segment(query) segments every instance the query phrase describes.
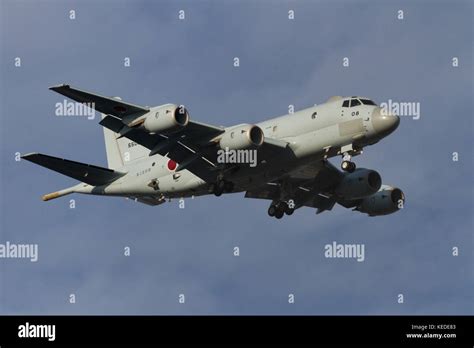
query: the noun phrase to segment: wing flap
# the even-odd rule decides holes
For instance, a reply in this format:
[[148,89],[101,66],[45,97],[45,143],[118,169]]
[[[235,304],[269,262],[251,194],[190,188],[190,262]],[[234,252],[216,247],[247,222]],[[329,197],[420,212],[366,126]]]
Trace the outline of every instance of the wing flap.
[[101,125],[111,130],[116,133],[120,133],[120,132],[125,126],[125,124],[119,119],[115,117],[111,116],[106,116],[98,123]]

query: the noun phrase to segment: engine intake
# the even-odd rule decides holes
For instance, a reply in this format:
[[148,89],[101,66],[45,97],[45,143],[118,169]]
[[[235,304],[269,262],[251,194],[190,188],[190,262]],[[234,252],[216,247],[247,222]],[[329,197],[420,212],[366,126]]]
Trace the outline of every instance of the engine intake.
[[254,125],[244,124],[226,130],[222,136],[219,141],[219,145],[221,149],[230,149],[234,150],[245,149],[252,147],[258,147],[262,145],[264,141],[264,136],[263,132],[260,127]]
[[335,192],[338,196],[346,200],[350,200],[364,198],[371,195],[375,193],[380,189],[381,185],[381,177],[377,171],[361,168],[356,170],[352,173],[346,173],[340,184],[336,187]]
[[404,204],[405,200],[405,196],[402,190],[398,188],[393,187],[384,185],[378,192],[362,200],[362,202],[355,209],[363,213],[366,213],[370,216],[374,216],[387,215],[395,212],[402,208]]
[[148,132],[153,133],[168,132],[173,131],[186,126],[189,122],[189,115],[187,109],[181,105],[167,104],[153,108],[152,108],[145,118],[142,125]]

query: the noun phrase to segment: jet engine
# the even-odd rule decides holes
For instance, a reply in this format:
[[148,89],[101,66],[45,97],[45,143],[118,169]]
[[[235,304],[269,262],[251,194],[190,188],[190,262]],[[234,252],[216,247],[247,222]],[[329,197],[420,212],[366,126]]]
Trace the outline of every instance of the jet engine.
[[389,186],[383,185],[381,189],[376,193],[368,197],[364,198],[362,201],[355,209],[363,213],[366,213],[370,216],[374,216],[387,215],[395,212],[402,208],[405,200],[405,195],[401,189]]
[[263,144],[264,140],[264,135],[262,130],[257,126],[248,124],[244,124],[226,130],[222,136],[219,141],[219,145],[221,149],[229,149],[233,150],[246,149],[252,147],[258,147]]
[[380,189],[381,185],[381,178],[378,172],[368,169],[360,168],[351,173],[347,173],[342,180],[335,190],[336,195],[344,199],[349,200],[364,198],[371,195],[375,193]]
[[185,127],[189,121],[189,115],[187,109],[181,105],[168,104],[160,106],[151,109],[144,119],[144,121],[142,125],[144,129],[151,133],[156,133],[176,130],[181,127]]

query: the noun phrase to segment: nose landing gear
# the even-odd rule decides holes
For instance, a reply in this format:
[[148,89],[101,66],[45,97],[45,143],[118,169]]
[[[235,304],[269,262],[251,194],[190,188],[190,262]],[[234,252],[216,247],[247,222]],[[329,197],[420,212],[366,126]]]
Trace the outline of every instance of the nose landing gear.
[[346,151],[343,156],[343,160],[341,164],[341,168],[342,170],[350,173],[354,172],[356,168],[356,164],[353,162],[351,160],[352,157]]

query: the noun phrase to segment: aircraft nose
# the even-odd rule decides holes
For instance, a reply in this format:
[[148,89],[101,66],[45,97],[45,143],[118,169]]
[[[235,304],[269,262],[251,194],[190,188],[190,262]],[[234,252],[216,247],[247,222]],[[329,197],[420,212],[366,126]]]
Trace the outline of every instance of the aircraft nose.
[[398,126],[400,122],[399,116],[392,114],[388,112],[382,112],[382,109],[379,107],[373,111],[372,116],[372,124],[374,129],[377,133],[387,135],[393,132]]

